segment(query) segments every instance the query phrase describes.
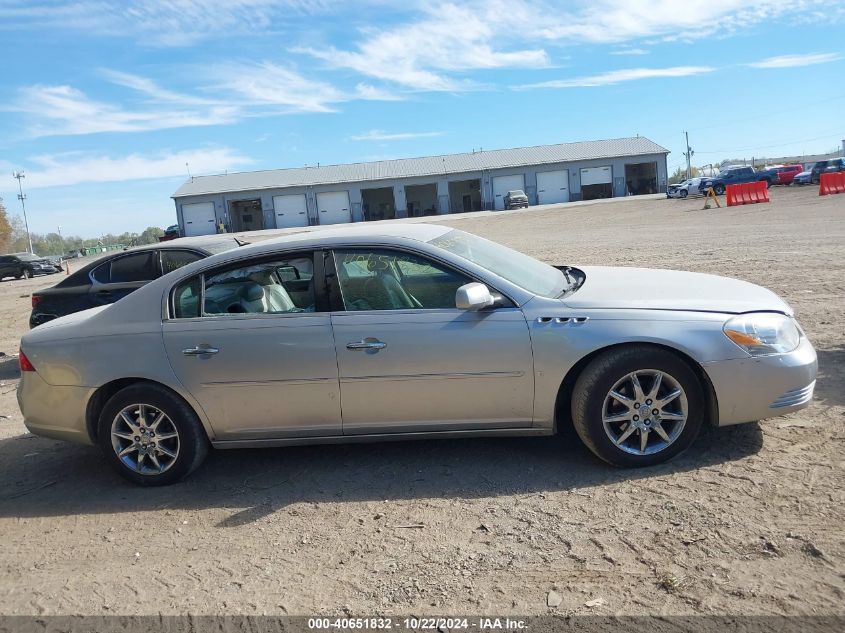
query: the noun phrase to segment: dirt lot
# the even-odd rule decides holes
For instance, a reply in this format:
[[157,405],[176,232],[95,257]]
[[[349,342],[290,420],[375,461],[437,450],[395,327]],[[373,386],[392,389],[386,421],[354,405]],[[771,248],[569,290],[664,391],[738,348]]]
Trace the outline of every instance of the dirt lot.
[[[845,326],[845,195],[818,198],[815,188],[772,190],[772,204],[701,211],[702,200],[639,199],[447,220],[553,263],[610,264],[675,268],[736,276],[764,285],[788,298],[819,352],[820,376],[813,406],[789,417],[705,433],[689,451],[668,465],[634,472],[616,470],[598,463],[572,439],[469,440],[215,452],[185,484],[151,491],[131,486],[110,471],[96,450],[32,437],[25,432],[15,399],[16,362],[0,362],[0,614],[354,613],[359,614],[581,613],[618,614],[843,614],[845,601]],[[0,350],[14,354],[28,315],[30,292],[57,279],[0,283]]]

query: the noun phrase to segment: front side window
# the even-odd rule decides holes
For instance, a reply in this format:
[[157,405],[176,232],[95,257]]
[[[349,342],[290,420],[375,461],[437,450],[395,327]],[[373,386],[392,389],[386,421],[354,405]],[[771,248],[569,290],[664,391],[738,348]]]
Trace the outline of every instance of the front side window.
[[149,281],[155,278],[154,251],[148,251],[120,257],[99,266],[93,272],[94,279],[101,283],[121,283],[144,282]]
[[279,314],[315,311],[315,294],[313,272],[313,259],[309,254],[274,260],[256,262],[192,278],[179,284],[173,291],[173,312],[175,318],[209,317],[236,314]]
[[416,255],[390,250],[349,249],[335,251],[335,263],[344,309],[348,311],[416,309],[455,309],[455,295],[458,288],[472,280],[440,264]]

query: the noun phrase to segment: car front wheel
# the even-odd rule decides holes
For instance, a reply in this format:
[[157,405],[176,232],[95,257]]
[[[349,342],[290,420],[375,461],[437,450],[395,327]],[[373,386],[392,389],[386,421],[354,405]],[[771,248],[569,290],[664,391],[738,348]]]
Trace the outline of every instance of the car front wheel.
[[163,387],[148,383],[141,383],[124,388],[107,401],[100,417],[98,440],[107,460],[122,476],[134,483],[146,486],[156,486],[172,484],[187,476],[201,464],[207,453],[209,443],[204,430],[194,411],[182,399]]
[[34,276],[33,275],[32,271],[28,269],[23,269],[22,274],[23,278],[28,279],[32,278]]
[[725,192],[725,187],[722,185],[717,185],[714,187],[714,191],[716,195],[723,195]]
[[610,464],[623,467],[651,466],[670,459],[688,447],[695,440],[704,419],[705,399],[698,378],[685,361],[667,350],[645,346],[633,346],[605,352],[592,361],[580,375],[574,387],[571,405],[573,424],[580,438],[593,453]]
[[679,194],[681,198],[686,198],[688,195],[688,191],[686,190],[681,190]]

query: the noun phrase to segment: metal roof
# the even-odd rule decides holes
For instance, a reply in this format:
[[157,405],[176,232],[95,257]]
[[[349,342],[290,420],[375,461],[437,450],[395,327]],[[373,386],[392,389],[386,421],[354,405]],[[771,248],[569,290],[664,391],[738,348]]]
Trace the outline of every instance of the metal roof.
[[206,194],[352,182],[360,182],[461,173],[504,168],[653,154],[668,154],[669,150],[644,137],[634,137],[507,149],[361,163],[319,166],[233,173],[194,177],[185,183],[173,194],[173,198]]

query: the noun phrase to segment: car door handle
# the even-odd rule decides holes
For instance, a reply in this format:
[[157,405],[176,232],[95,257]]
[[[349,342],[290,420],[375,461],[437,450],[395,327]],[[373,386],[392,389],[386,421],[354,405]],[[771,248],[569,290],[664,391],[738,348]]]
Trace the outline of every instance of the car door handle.
[[211,347],[195,347],[193,348],[182,349],[182,353],[187,356],[195,356],[217,354],[219,351],[219,349]]
[[100,290],[96,292],[98,293],[96,294],[104,296],[112,294],[110,290]]
[[365,350],[363,351],[372,350],[377,351],[386,348],[387,344],[383,342],[375,340],[376,341],[369,341],[351,342],[346,345],[347,349],[352,350]]

